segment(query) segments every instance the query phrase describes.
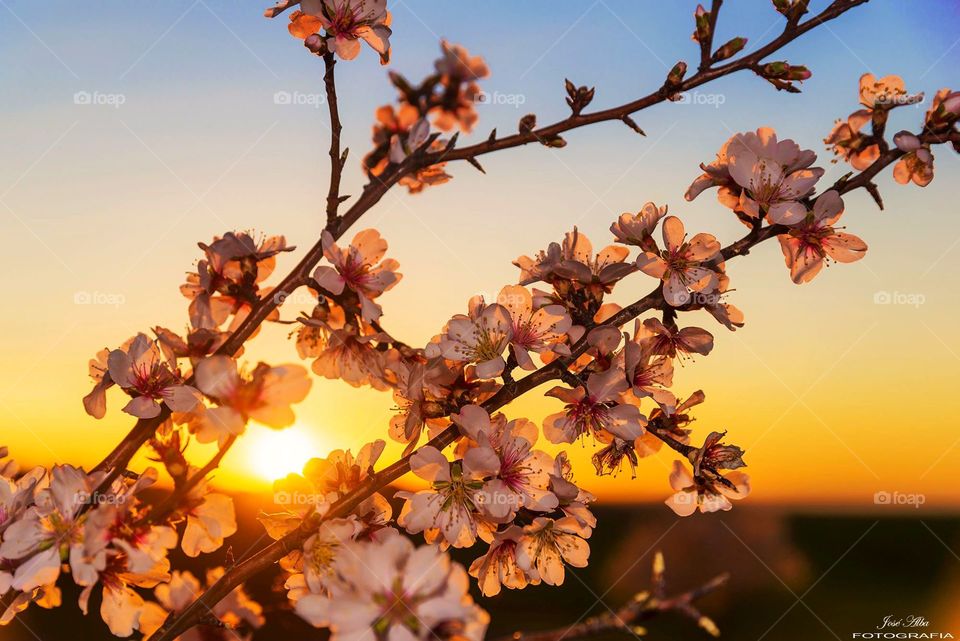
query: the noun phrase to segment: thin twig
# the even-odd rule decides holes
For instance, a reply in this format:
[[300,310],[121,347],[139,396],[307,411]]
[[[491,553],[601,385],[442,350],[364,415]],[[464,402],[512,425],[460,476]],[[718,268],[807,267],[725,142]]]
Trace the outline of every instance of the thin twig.
[[333,52],[326,52],[323,57],[325,68],[324,81],[330,121],[331,137],[329,152],[331,166],[330,173],[330,181],[327,199],[326,212],[326,223],[330,228],[338,223],[338,208],[341,201],[339,192],[342,172],[346,159],[346,154],[341,155],[341,135],[342,127],[339,116],[334,68],[336,63]]

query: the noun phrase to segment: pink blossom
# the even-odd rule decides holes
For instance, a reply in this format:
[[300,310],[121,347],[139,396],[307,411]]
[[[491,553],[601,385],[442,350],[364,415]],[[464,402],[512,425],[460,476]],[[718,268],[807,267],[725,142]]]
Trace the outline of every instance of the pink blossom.
[[826,192],[817,198],[813,211],[809,213],[803,223],[794,227],[786,234],[779,235],[778,239],[793,281],[798,284],[812,280],[820,271],[826,259],[831,259],[844,263],[854,262],[862,258],[867,250],[867,246],[859,237],[835,230],[834,226],[843,212],[843,203],[838,193],[832,190]]
[[638,399],[650,397],[668,413],[672,412],[677,402],[676,396],[668,389],[673,384],[673,364],[669,357],[656,354],[647,343],[643,342],[638,321],[633,340],[627,342],[624,348],[624,365],[627,379],[631,387],[633,393]]
[[803,150],[792,140],[778,141],[775,132],[768,128],[759,128],[756,133],[750,132],[734,136],[727,147],[728,169],[733,180],[743,188],[737,208],[751,218],[767,217],[772,223],[792,225],[802,221],[806,213],[806,208],[800,200],[812,192],[815,184],[824,173],[822,168],[809,168],[816,158],[814,151]]
[[389,37],[392,33],[390,27],[391,17],[386,8],[386,0],[302,0],[300,4],[301,10],[293,12],[290,17],[289,31],[294,36],[306,40],[323,29],[327,48],[343,60],[353,60],[358,54],[361,48],[359,40],[363,40],[380,55],[381,64],[388,64],[390,55]]
[[290,405],[302,401],[306,396],[312,383],[305,369],[298,365],[284,365],[271,367],[261,363],[248,375],[240,376],[235,359],[224,356],[213,356],[200,362],[195,371],[197,384],[202,392],[217,402],[217,406],[203,410],[193,427],[200,442],[222,441],[229,436],[242,433],[248,420],[253,420],[273,428],[282,428],[293,424],[295,417]]
[[545,417],[543,425],[544,436],[552,443],[571,443],[587,433],[601,436],[605,433],[630,441],[642,434],[646,420],[635,405],[618,403],[618,397],[630,387],[623,370],[615,366],[604,372],[592,374],[585,385],[571,389],[564,387],[555,387],[546,394],[564,401],[566,405],[564,411]]
[[[476,405],[467,405],[451,417],[465,435],[477,443],[494,448],[499,460],[499,465],[494,477],[485,484],[486,495],[504,503],[510,517],[521,508],[542,512],[551,511],[559,505],[557,498],[550,490],[550,472],[553,467],[553,458],[545,452],[533,449],[537,439],[537,430],[535,425],[523,418],[507,422],[499,414],[496,421],[492,421],[486,410]],[[496,508],[487,510],[495,516],[502,516],[503,511]]]
[[210,553],[220,548],[223,544],[224,539],[234,534],[237,530],[237,526],[232,497],[208,491],[205,479],[192,488],[187,496],[186,523],[181,542],[181,548],[188,557],[195,557],[202,553]]
[[314,626],[330,628],[332,641],[373,639],[375,629],[386,639],[405,641],[426,641],[433,638],[433,631],[445,627],[455,627],[465,641],[481,641],[490,617],[469,598],[467,574],[461,566],[450,561],[448,555],[435,546],[416,547],[407,539],[395,534],[378,541],[348,543],[342,546],[335,564],[335,574],[329,581],[329,597],[311,594],[300,598],[296,605],[296,612]]
[[439,543],[444,546],[469,547],[474,544],[478,531],[478,520],[484,516],[486,510],[496,511],[496,516],[504,517],[509,509],[506,501],[494,499],[487,490],[486,481],[495,475],[500,466],[500,462],[494,450],[488,446],[470,448],[462,459],[451,463],[437,448],[426,445],[415,452],[410,460],[411,472],[431,484],[431,488],[413,493],[403,492],[396,495],[407,499],[396,522],[411,533],[423,532],[428,543]]
[[667,327],[659,320],[655,318],[649,318],[642,323],[636,322],[634,340],[642,343],[649,352],[653,355],[667,356],[671,358],[683,357],[692,354],[708,355],[712,351],[714,342],[713,336],[706,330],[696,327],[687,327],[679,329],[675,326]]
[[666,248],[659,253],[646,251],[637,258],[636,265],[641,271],[663,281],[663,295],[667,303],[675,307],[690,303],[691,292],[699,292],[715,288],[717,284],[717,277],[714,271],[701,265],[715,258],[721,246],[714,236],[706,233],[697,234],[687,242],[683,221],[673,216],[669,216],[663,221],[662,234]]
[[474,297],[469,304],[469,315],[455,315],[447,324],[439,343],[439,350],[443,357],[453,361],[475,363],[477,378],[491,378],[502,374],[506,364],[502,354],[512,338],[513,324],[509,311],[500,304],[486,305],[481,297]]
[[896,181],[901,184],[908,184],[911,180],[920,187],[924,187],[932,181],[934,173],[933,163],[934,159],[929,146],[922,143],[918,137],[906,131],[901,131],[894,136],[894,142],[899,150],[906,152],[897,163],[894,168],[893,174]]
[[392,259],[383,259],[388,245],[376,230],[368,229],[357,233],[347,248],[343,250],[338,246],[329,232],[324,231],[322,237],[324,256],[333,266],[319,266],[314,273],[314,278],[320,286],[337,296],[341,295],[346,287],[358,296],[363,317],[366,321],[377,321],[382,314],[381,307],[372,301],[400,281],[401,275],[396,271],[400,264]]
[[673,461],[673,469],[669,478],[671,487],[677,492],[664,502],[679,516],[689,516],[698,509],[704,513],[729,510],[733,508],[730,499],[738,500],[746,497],[750,492],[749,478],[745,473],[733,472],[724,476],[716,475],[722,480],[695,478],[681,461]]
[[526,572],[533,574],[541,581],[549,585],[561,585],[565,577],[565,564],[575,567],[585,567],[588,561],[590,550],[585,538],[590,536],[590,530],[581,526],[573,517],[564,517],[556,520],[544,517],[536,517],[532,524],[524,527],[524,533],[518,545],[516,554],[518,566]]
[[528,371],[536,368],[528,352],[542,353],[548,351],[569,352],[563,343],[572,324],[572,320],[562,305],[548,305],[534,309],[533,295],[523,286],[506,286],[500,292],[496,301],[509,312],[512,325],[510,343],[519,366]]
[[626,244],[647,248],[652,241],[651,236],[659,221],[666,216],[668,209],[666,205],[658,207],[652,202],[647,202],[637,214],[624,213],[611,225],[610,230],[614,235],[617,241]]
[[198,403],[197,389],[183,384],[179,372],[171,368],[163,359],[161,353],[156,344],[143,334],[138,334],[127,350],[121,349],[111,351],[108,357],[108,369],[111,380],[134,397],[122,410],[139,418],[153,418],[159,415],[161,411],[160,403],[164,404],[173,412],[188,412]]
[[497,534],[484,555],[474,560],[469,569],[469,574],[477,579],[482,595],[489,597],[500,593],[501,586],[510,589],[521,589],[530,584],[539,584],[539,577],[529,574],[520,567],[517,561],[518,544],[523,535],[523,528],[512,525],[505,530]]

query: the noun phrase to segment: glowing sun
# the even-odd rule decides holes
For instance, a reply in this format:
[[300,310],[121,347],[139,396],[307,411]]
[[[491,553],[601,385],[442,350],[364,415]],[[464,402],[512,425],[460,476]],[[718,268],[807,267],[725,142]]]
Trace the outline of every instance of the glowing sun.
[[324,456],[327,452],[321,448],[317,438],[304,426],[296,425],[282,430],[274,430],[267,428],[255,428],[247,432],[250,441],[249,456],[252,471],[259,477],[269,481],[280,479],[291,473],[300,474],[305,463],[311,458]]

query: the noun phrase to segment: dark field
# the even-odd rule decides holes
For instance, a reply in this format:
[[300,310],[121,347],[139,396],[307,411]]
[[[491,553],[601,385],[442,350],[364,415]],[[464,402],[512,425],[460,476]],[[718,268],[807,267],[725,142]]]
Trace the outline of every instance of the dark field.
[[[756,506],[739,506],[732,513],[678,519],[664,507],[643,505],[597,509],[600,525],[591,540],[592,556],[590,567],[569,574],[563,587],[538,586],[479,601],[493,616],[488,639],[520,629],[531,631],[574,623],[581,617],[617,608],[634,593],[647,587],[653,551],[660,549],[666,555],[668,592],[683,591],[726,571],[732,575],[727,587],[701,601],[701,609],[719,625],[723,638],[741,640],[813,641],[851,638],[854,632],[874,632],[885,616],[923,616],[931,625],[913,632],[960,634],[960,518],[919,512],[868,515],[806,514]],[[64,587],[64,607],[49,612],[33,606],[0,632],[4,641],[112,638],[97,617],[98,597],[91,601],[91,616],[83,619],[75,605],[77,589]],[[323,639],[326,635],[307,626],[286,608],[276,575],[258,578],[248,589],[266,608],[267,623],[253,639],[297,640]],[[643,623],[650,639],[706,639],[710,637],[684,617],[669,615]],[[241,512],[240,533],[229,540],[238,559],[266,540],[256,542],[262,530],[255,520],[254,500],[238,501]],[[470,555],[455,554],[462,561],[469,561]]]

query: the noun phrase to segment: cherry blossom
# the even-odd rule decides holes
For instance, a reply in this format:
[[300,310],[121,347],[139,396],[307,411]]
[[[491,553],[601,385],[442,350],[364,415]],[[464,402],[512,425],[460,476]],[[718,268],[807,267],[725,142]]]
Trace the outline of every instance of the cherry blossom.
[[[193,629],[178,638],[182,641],[197,641],[232,640],[249,641],[251,635],[243,633],[242,628],[253,630],[260,628],[265,622],[262,606],[250,598],[243,586],[239,586],[213,607],[211,614],[224,624],[223,630],[208,626],[203,629]],[[156,631],[170,613],[180,613],[196,600],[197,596],[203,592],[205,586],[189,571],[173,571],[169,582],[158,585],[153,591],[158,602],[147,602],[140,620],[140,630],[146,638]],[[224,573],[224,567],[215,567],[206,571],[206,586],[213,585]]]
[[521,508],[542,512],[549,512],[558,506],[558,499],[550,490],[550,473],[554,464],[553,458],[545,452],[533,449],[537,439],[537,427],[531,422],[521,418],[507,422],[500,414],[494,422],[484,409],[476,405],[468,405],[452,416],[462,432],[481,445],[488,445],[494,449],[499,460],[496,477],[485,484],[486,495],[491,496],[505,503],[511,516]]
[[329,232],[324,231],[322,238],[324,256],[333,266],[319,266],[314,273],[314,278],[321,287],[338,296],[347,288],[353,291],[359,299],[363,317],[366,321],[377,321],[383,312],[373,300],[398,283],[402,275],[396,272],[399,265],[394,259],[383,259],[388,244],[376,230],[368,229],[357,233],[347,248],[342,250]]
[[677,492],[664,502],[679,516],[689,516],[699,509],[703,513],[731,510],[732,506],[730,499],[739,500],[746,497],[750,492],[749,478],[745,473],[733,472],[724,476],[716,475],[717,479],[709,479],[702,477],[694,477],[681,461],[673,461],[673,469],[669,478],[671,487]]
[[794,227],[786,234],[780,234],[778,238],[793,282],[799,284],[812,280],[820,271],[826,259],[832,259],[846,264],[861,259],[867,250],[867,246],[859,237],[843,232],[839,232],[833,227],[843,213],[843,203],[838,193],[832,189],[816,199],[813,211],[809,212],[803,223]]
[[[293,251],[296,247],[288,246],[283,236],[269,236],[256,241],[247,233],[228,232],[222,237],[217,237],[209,244],[199,243],[206,257],[197,263],[197,271],[187,275],[187,282],[180,287],[181,293],[191,301],[189,312],[192,327],[216,329],[234,314],[230,329],[234,329],[248,314],[253,305],[258,304],[260,297],[269,293],[269,289],[260,289],[259,285],[273,272],[276,264],[276,257],[279,253]],[[280,317],[274,309],[267,320],[275,320]]]
[[657,246],[652,239],[652,234],[660,220],[666,216],[668,209],[666,205],[658,207],[653,202],[646,202],[638,214],[623,213],[616,222],[611,225],[610,230],[614,235],[617,241],[625,244],[637,246],[646,249]]
[[213,552],[222,546],[224,539],[234,534],[237,530],[237,526],[232,498],[225,495],[208,491],[206,480],[202,481],[191,489],[187,497],[184,512],[186,519],[186,524],[181,541],[181,548],[188,557],[195,557],[202,553]]
[[496,301],[508,311],[512,324],[510,335],[510,344],[513,348],[513,353],[519,366],[527,370],[537,369],[528,352],[542,353],[548,351],[569,352],[562,343],[573,322],[562,305],[547,305],[535,309],[532,295],[524,286],[505,286],[500,292]]
[[390,55],[389,43],[391,16],[386,7],[386,0],[300,0],[301,10],[293,12],[290,17],[289,31],[293,36],[304,40],[309,45],[314,45],[311,39],[323,29],[325,33],[322,39],[328,50],[345,60],[353,60],[358,55],[361,48],[359,40],[363,40],[380,55],[381,64],[388,64]]
[[438,450],[431,446],[424,446],[415,452],[410,459],[410,468],[415,475],[431,484],[429,489],[416,492],[398,492],[397,496],[407,500],[396,522],[411,533],[423,532],[428,543],[439,543],[443,546],[468,547],[474,545],[478,532],[478,520],[488,514],[497,517],[505,517],[509,510],[508,501],[497,497],[488,489],[487,480],[494,476],[500,468],[500,461],[495,451],[488,446],[471,447],[462,459],[452,463]]
[[893,175],[896,181],[901,184],[907,184],[912,181],[918,186],[924,187],[932,181],[934,172],[933,165],[934,159],[929,146],[922,144],[918,137],[904,130],[894,136],[894,142],[899,150],[906,152],[894,167]]
[[447,323],[438,345],[440,354],[449,360],[476,364],[475,375],[480,378],[491,378],[501,374],[507,364],[502,354],[512,338],[513,322],[510,313],[503,305],[495,304],[486,305],[482,297],[472,297],[468,305],[468,315],[456,315]]
[[399,164],[425,144],[430,134],[430,126],[428,121],[424,118],[420,118],[411,128],[409,132],[404,136],[395,133],[390,140],[390,149],[389,158],[391,162]]
[[706,330],[696,327],[687,327],[679,329],[675,326],[667,327],[659,319],[651,318],[640,323],[636,322],[635,327],[634,340],[642,343],[651,355],[667,356],[671,358],[683,357],[692,354],[708,355],[712,351],[714,342],[713,336]]
[[645,342],[641,333],[642,325],[637,321],[633,340],[626,342],[623,353],[625,373],[634,395],[639,399],[650,397],[669,413],[676,406],[677,398],[668,388],[673,384],[673,365],[671,359],[664,355],[657,355],[651,348],[649,342]]
[[837,156],[850,163],[853,168],[862,171],[868,167],[880,157],[880,149],[878,144],[871,142],[872,138],[861,132],[862,127],[870,120],[868,115],[861,111],[853,113],[846,121],[838,120],[833,129],[823,141]]
[[89,476],[82,469],[67,465],[57,465],[51,470],[49,486],[38,492],[33,505],[27,508],[19,519],[9,524],[4,531],[3,541],[0,545],[0,558],[22,561],[15,570],[9,586],[16,590],[27,591],[54,583],[61,573],[61,556],[68,554],[70,547],[81,535],[83,524],[79,519],[80,511],[90,498],[98,484],[98,478]]
[[[375,389],[383,390],[389,387],[384,378],[384,364],[381,358],[381,353],[374,349],[374,342],[387,338],[382,333],[374,331],[367,333],[359,333],[368,331],[366,327],[359,329],[352,325],[348,325],[342,329],[330,330],[325,344],[312,365],[313,372],[328,379],[339,379],[355,387],[369,385]],[[301,318],[300,322],[310,326],[318,326],[328,327],[321,321],[313,321]]]
[[393,391],[393,398],[400,412],[390,419],[390,435],[395,441],[411,444],[414,448],[419,441],[423,427],[428,426],[434,430],[439,429],[446,425],[444,402],[446,395],[443,385],[453,383],[456,378],[456,373],[447,367],[443,361],[436,361],[429,365],[422,363],[411,364],[402,362],[390,366],[391,371],[396,372],[397,384]]
[[419,640],[433,639],[433,631],[442,628],[455,627],[466,641],[481,641],[489,619],[485,612],[477,607],[467,593],[468,582],[466,572],[435,546],[414,547],[408,539],[394,534],[380,541],[347,543],[341,547],[335,565],[335,576],[329,582],[330,596],[308,595],[299,599],[296,607],[297,613],[315,626],[330,628],[332,641],[351,639],[372,639],[376,630],[377,638]]
[[312,384],[305,369],[298,365],[286,365],[271,367],[261,363],[248,375],[239,374],[236,361],[226,356],[213,356],[200,362],[196,369],[196,382],[202,392],[217,402],[217,406],[204,409],[191,427],[200,442],[224,441],[228,436],[242,433],[248,420],[253,420],[273,428],[283,428],[293,424],[295,417],[290,405],[302,401],[306,396]]
[[122,410],[139,418],[154,418],[161,413],[161,402],[174,412],[188,412],[198,403],[198,394],[196,389],[183,383],[178,371],[172,368],[165,362],[157,345],[144,334],[138,334],[128,348],[110,351],[107,361],[110,379],[134,397]]
[[441,57],[435,61],[435,68],[440,77],[440,93],[435,97],[433,113],[435,126],[442,131],[449,131],[457,127],[467,133],[471,132],[478,118],[475,104],[483,99],[483,95],[476,81],[487,77],[491,74],[486,64],[481,56],[471,56],[464,47],[441,40]]
[[630,441],[642,434],[646,420],[635,405],[617,403],[619,395],[630,387],[624,371],[614,366],[606,371],[590,375],[586,384],[575,388],[555,387],[546,393],[567,403],[564,411],[545,417],[543,425],[543,434],[551,443],[571,443],[587,433],[601,436],[605,433]]
[[[102,419],[106,413],[106,392],[114,383],[108,374],[108,359],[110,350],[105,348],[97,353],[94,358],[88,361],[88,370],[90,378],[94,381],[94,388],[82,400],[86,413],[97,419]],[[131,339],[123,348],[129,348],[129,344],[135,339]]]
[[588,561],[590,550],[586,540],[591,534],[589,528],[585,528],[572,517],[564,517],[557,520],[545,517],[536,517],[532,524],[524,527],[523,536],[517,546],[516,555],[518,566],[525,571],[535,575],[540,581],[549,585],[561,585],[565,577],[565,564],[575,567],[585,567]]
[[791,225],[800,222],[805,215],[806,209],[800,200],[811,193],[815,184],[824,173],[823,168],[809,167],[816,159],[816,154],[809,150],[803,150],[792,140],[778,141],[775,132],[769,128],[761,128],[756,131],[735,135],[726,147],[729,174],[742,189],[737,209],[751,218],[767,217],[770,222]]
[[729,170],[728,148],[737,136],[735,136],[727,140],[716,155],[716,159],[706,166],[701,162],[700,167],[705,173],[696,179],[688,188],[684,196],[686,201],[692,201],[705,190],[712,187],[718,187],[718,201],[726,207],[735,211],[739,205],[742,188],[732,177]]
[[899,106],[914,104],[923,100],[923,93],[911,95],[906,91],[903,79],[896,75],[889,75],[878,79],[871,73],[864,73],[859,80],[859,95],[860,103],[867,109],[861,110],[871,117],[875,110],[888,109]]
[[930,107],[926,113],[924,121],[927,127],[933,130],[948,130],[951,124],[957,121],[960,116],[960,91],[952,91],[948,88],[942,88],[935,95]]
[[676,307],[689,303],[691,299],[691,293],[713,290],[717,285],[717,276],[715,272],[702,265],[715,257],[720,249],[720,245],[713,235],[705,233],[697,234],[687,242],[684,226],[680,219],[669,215],[663,222],[662,233],[666,248],[658,253],[647,250],[637,258],[636,266],[646,274],[663,280],[663,297],[669,305]]
[[530,584],[539,584],[539,576],[529,574],[520,567],[517,561],[517,552],[518,544],[523,535],[523,528],[512,525],[503,531],[497,533],[485,554],[473,561],[469,569],[469,574],[477,579],[482,595],[489,597],[500,593],[502,586],[511,589],[521,589]]

